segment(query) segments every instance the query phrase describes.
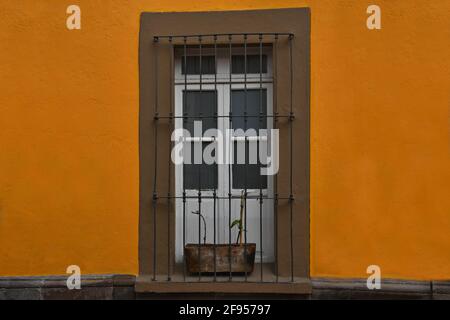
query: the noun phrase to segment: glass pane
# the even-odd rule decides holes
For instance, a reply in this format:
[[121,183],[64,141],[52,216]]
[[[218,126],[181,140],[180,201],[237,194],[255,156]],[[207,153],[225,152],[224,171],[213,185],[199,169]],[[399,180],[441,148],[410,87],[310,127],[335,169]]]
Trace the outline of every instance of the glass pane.
[[183,114],[188,117],[184,121],[183,128],[189,131],[192,137],[194,136],[194,121],[202,121],[202,133],[211,128],[217,128],[217,121],[214,117],[217,110],[217,95],[216,91],[203,91],[195,90],[193,91],[183,91]]
[[[195,144],[197,143],[190,143],[191,150],[190,155],[191,153],[191,164],[183,164],[184,174],[184,189],[193,189],[198,190],[213,189],[217,188],[217,172],[217,164],[205,164],[202,156],[198,154],[198,159],[201,159],[201,164],[194,164]],[[212,144],[212,142],[202,142],[202,153],[207,146]],[[185,147],[188,147],[188,143],[186,143]],[[211,155],[215,156],[214,151]]]
[[[182,74],[186,73],[192,75],[196,75],[200,74],[200,56],[186,56],[187,69],[185,63],[185,56],[182,56]],[[202,74],[215,74],[215,56],[202,56]]]
[[[232,126],[234,130],[241,128],[246,132],[246,129],[252,128],[256,130],[267,128],[267,94],[266,89],[247,89],[246,94],[244,90],[233,90],[231,99],[232,115]],[[247,109],[247,119],[247,125],[245,122],[244,113]],[[259,120],[260,111],[261,107],[262,116]]]
[[[232,74],[245,74],[245,62],[244,55],[232,55]],[[260,73],[260,54],[256,55],[247,55],[247,74],[254,73]],[[267,73],[267,55],[262,55],[262,73]]]
[[[242,154],[245,142],[234,142],[234,161],[232,167],[233,180],[232,185],[233,189],[267,189],[267,175],[260,175],[262,165],[257,156],[257,142],[247,142],[245,145],[245,155]],[[244,164],[238,164],[238,155],[243,160]]]
[[[259,130],[267,128],[267,93],[266,89],[247,89],[247,93],[245,90],[232,90],[232,126],[234,130],[241,129],[248,132],[249,129]],[[263,189],[267,188],[267,176],[261,176],[260,173],[261,164],[258,158],[257,149],[257,141],[247,142],[244,151],[244,142],[234,142],[234,164],[232,165],[233,177],[233,188],[236,189]],[[246,109],[249,116],[246,124],[243,116]],[[259,118],[260,110],[262,110],[262,115],[261,119]],[[238,157],[243,160],[238,163]]]

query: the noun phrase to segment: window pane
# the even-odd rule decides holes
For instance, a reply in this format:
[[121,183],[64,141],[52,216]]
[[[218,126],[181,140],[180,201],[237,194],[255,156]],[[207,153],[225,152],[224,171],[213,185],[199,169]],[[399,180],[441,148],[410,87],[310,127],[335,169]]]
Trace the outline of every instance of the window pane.
[[[232,167],[233,180],[232,184],[234,189],[267,189],[267,176],[259,174],[262,165],[257,156],[257,142],[246,142],[245,155],[242,154],[245,142],[234,142],[234,161]],[[238,162],[238,154],[245,163],[240,165]]]
[[[190,143],[191,151],[191,164],[183,164],[184,172],[184,189],[193,189],[198,190],[200,185],[201,190],[217,188],[217,164],[215,163],[210,165],[204,163],[203,158],[200,154],[197,158],[201,159],[202,164],[194,164],[195,143]],[[210,142],[202,142],[202,153],[207,146],[213,144]],[[189,144],[186,144],[185,147],[189,147]],[[215,156],[213,151],[213,156]]]
[[[186,73],[191,75],[200,74],[200,56],[186,56],[187,69],[185,63],[185,56],[182,56],[182,74]],[[202,74],[215,74],[215,56],[202,56]]]
[[202,129],[203,133],[208,129],[213,128],[217,128],[217,119],[214,118],[215,114],[217,111],[217,96],[216,91],[203,91],[195,90],[193,91],[183,91],[183,112],[187,119],[184,119],[184,123],[183,127],[190,132],[191,136],[194,137],[194,121],[202,121]]
[[[232,55],[232,74],[245,74],[245,62],[244,55]],[[260,73],[260,54],[256,55],[247,55],[247,73]],[[262,55],[262,73],[267,73],[267,55]]]
[[[266,89],[247,89],[247,93],[245,90],[232,90],[232,126],[234,130],[241,129],[248,132],[248,129],[258,130],[267,128],[267,94]],[[234,164],[232,165],[233,177],[233,188],[236,189],[263,189],[267,188],[267,176],[261,176],[260,173],[261,164],[258,158],[257,149],[257,142],[247,142],[244,153],[244,142],[234,142]],[[247,124],[243,116],[246,108],[248,116],[252,116],[247,118]],[[243,160],[242,164],[238,163],[238,156]],[[262,117],[260,122],[259,116],[261,107],[262,113]],[[248,103],[245,105],[245,100]]]
[[[267,94],[266,89],[247,89],[246,94],[244,90],[233,90],[231,99],[232,109],[232,126],[234,130],[239,129],[247,129],[252,128],[256,130],[267,128]],[[247,111],[247,115],[252,117],[247,117],[247,124],[245,124],[244,114],[245,108]],[[260,116],[260,107],[262,114],[261,120],[255,116]]]

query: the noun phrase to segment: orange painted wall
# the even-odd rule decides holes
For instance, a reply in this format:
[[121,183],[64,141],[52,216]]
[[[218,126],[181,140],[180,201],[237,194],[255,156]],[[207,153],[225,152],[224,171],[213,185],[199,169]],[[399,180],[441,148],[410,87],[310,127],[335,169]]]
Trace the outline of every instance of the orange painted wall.
[[[363,277],[368,264],[379,264],[384,277],[425,279],[450,279],[450,188],[449,149],[450,2],[446,0],[348,1],[322,0],[299,1],[279,0],[206,0],[202,1],[120,0],[26,0],[18,1],[0,0],[0,275],[29,275],[64,274],[68,264],[79,264],[84,273],[138,273],[138,46],[139,16],[142,11],[192,11],[295,7],[310,6],[312,15],[311,171],[311,276]],[[69,4],[79,4],[82,10],[82,31],[68,31],[65,26],[66,9]],[[382,7],[382,31],[369,31],[365,25],[367,5],[375,3]]]

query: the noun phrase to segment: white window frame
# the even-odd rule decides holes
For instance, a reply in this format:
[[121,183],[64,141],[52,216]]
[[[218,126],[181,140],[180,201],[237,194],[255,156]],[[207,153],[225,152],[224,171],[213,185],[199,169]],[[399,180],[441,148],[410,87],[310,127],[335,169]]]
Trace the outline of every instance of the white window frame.
[[[182,58],[184,54],[183,48],[176,48],[174,60],[175,108],[175,128],[183,128],[183,90],[203,90],[208,91],[217,89],[217,128],[224,131],[229,128],[228,113],[230,109],[230,90],[255,89],[261,89],[266,90],[266,112],[267,129],[273,128],[273,68],[272,47],[263,47],[262,54],[267,56],[267,73],[232,74],[230,80],[230,62],[229,47],[217,47],[216,66],[217,75],[209,74],[197,75],[182,75]],[[231,173],[231,184],[233,184],[232,177],[233,169],[229,170],[228,165],[217,165],[217,196],[223,198],[228,197],[228,173]],[[273,261],[274,244],[270,243],[273,238],[273,226],[265,222],[264,229],[265,239],[263,239],[265,251],[263,256],[265,262]],[[183,165],[176,165],[175,170],[175,187],[176,195],[181,197],[183,193]],[[267,187],[261,190],[264,197],[273,198],[274,182],[272,176],[267,176]],[[273,200],[265,199],[263,209],[263,216],[267,217],[271,215],[273,220],[273,210],[274,204]],[[219,239],[227,238],[227,228],[220,226],[227,223],[218,219],[217,231]],[[221,212],[228,212],[228,201],[217,201],[217,210]],[[247,47],[247,55],[260,54],[260,47]],[[210,142],[214,138],[202,137],[201,139],[195,138],[186,138],[185,141]],[[186,52],[188,56],[199,56],[199,48],[188,48]],[[187,197],[198,197],[198,189],[185,189]],[[214,55],[214,48],[202,48],[202,56]],[[232,47],[232,54],[241,55],[245,53],[243,47]],[[202,197],[213,197],[213,190],[201,189]],[[261,191],[257,189],[247,189],[247,195],[252,196],[258,196]],[[178,262],[182,254],[179,240],[177,240],[176,249],[176,254]],[[238,198],[241,194],[241,189],[231,189],[232,196]],[[267,137],[246,137],[254,141],[267,139]],[[182,211],[182,201],[177,201],[177,212]],[[177,222],[177,233],[182,234],[182,229]],[[237,140],[243,137],[232,137],[232,143]],[[255,262],[259,262],[260,254],[258,251]],[[203,199],[202,202],[206,204],[209,199]],[[257,201],[248,199],[247,202]],[[245,80],[251,83],[244,84]],[[186,211],[186,215],[191,214]]]

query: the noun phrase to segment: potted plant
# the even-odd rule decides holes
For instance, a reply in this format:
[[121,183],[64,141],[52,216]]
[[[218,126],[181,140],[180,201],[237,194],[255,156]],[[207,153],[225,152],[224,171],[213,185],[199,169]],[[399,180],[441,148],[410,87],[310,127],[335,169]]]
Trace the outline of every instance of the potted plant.
[[214,244],[206,243],[206,222],[202,214],[197,211],[192,212],[193,214],[200,215],[201,220],[203,221],[204,229],[203,244],[193,243],[185,245],[184,252],[186,260],[187,271],[191,273],[229,273],[231,264],[231,273],[252,273],[254,266],[256,247],[256,243],[244,243],[243,239],[247,230],[244,230],[243,222],[245,217],[244,202],[246,200],[242,191],[240,199],[240,215],[239,219],[234,220],[229,227],[231,229],[238,227],[238,235],[235,243],[227,244]]

